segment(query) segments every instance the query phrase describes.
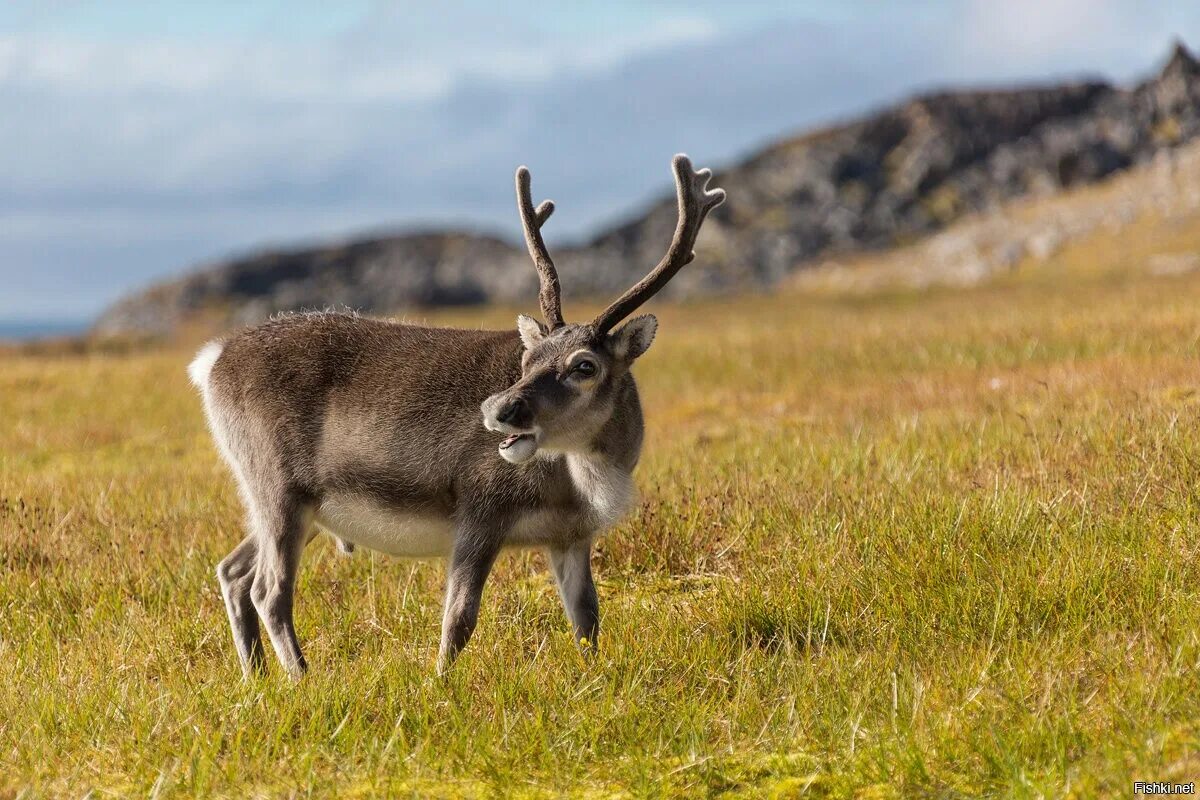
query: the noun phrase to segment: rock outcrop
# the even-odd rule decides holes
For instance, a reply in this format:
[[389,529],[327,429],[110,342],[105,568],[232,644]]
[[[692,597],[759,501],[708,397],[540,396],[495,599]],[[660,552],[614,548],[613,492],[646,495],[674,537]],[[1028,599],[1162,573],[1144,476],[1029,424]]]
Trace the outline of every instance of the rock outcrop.
[[[719,174],[714,182],[728,191],[728,201],[713,213],[697,245],[701,256],[670,285],[668,294],[681,296],[772,286],[817,261],[856,251],[885,248],[936,232],[960,217],[994,208],[1015,197],[1044,194],[1098,181],[1197,138],[1200,133],[1200,63],[1179,43],[1157,75],[1128,89],[1096,81],[1010,90],[941,92],[922,96],[848,124],[781,141]],[[380,313],[412,308],[490,302],[524,302],[536,295],[536,279],[522,247],[494,238],[447,230],[353,241],[344,245],[263,253],[212,266],[122,300],[104,314],[95,327],[100,334],[167,333],[195,312],[216,313],[229,324],[251,323],[278,311],[339,306]],[[668,195],[643,213],[562,254],[574,273],[564,288],[574,295],[612,295],[638,279],[661,255],[675,224],[674,198]]]

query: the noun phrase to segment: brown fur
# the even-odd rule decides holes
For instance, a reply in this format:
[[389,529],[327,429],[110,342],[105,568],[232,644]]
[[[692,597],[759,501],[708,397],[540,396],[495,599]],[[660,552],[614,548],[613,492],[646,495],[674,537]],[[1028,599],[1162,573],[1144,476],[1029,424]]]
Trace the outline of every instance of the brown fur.
[[[280,318],[229,339],[211,370],[211,390],[221,414],[237,425],[255,428],[236,448],[245,465],[256,472],[253,483],[270,482],[312,504],[330,490],[364,494],[388,507],[455,515],[466,501],[476,513],[513,515],[524,509],[549,505],[569,510],[576,501],[562,461],[543,458],[526,465],[509,464],[496,456],[499,437],[480,424],[480,405],[487,397],[504,392],[521,380],[522,345],[515,331],[498,332],[424,328],[341,314],[305,314]],[[633,376],[624,366],[602,390],[614,408],[589,449],[631,472],[640,451],[642,420]],[[589,340],[584,328],[562,328],[539,356],[540,365]]]

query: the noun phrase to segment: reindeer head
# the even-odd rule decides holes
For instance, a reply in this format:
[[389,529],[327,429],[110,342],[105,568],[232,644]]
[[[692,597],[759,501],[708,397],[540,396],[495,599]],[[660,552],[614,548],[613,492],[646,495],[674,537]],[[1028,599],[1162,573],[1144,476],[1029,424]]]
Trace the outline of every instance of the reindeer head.
[[517,318],[518,331],[525,348],[522,358],[522,377],[511,387],[486,399],[481,407],[486,428],[509,435],[499,444],[499,455],[515,464],[531,459],[540,448],[555,451],[586,451],[612,415],[627,386],[630,365],[651,346],[658,325],[653,314],[636,317],[614,332],[613,328],[660,290],[695,255],[692,248],[705,216],[726,198],[723,189],[706,189],[712,173],[707,168],[695,172],[687,156],[680,154],[673,161],[679,211],[677,227],[666,255],[653,270],[588,324],[566,324],[562,318],[559,278],[539,230],[555,209],[551,200],[533,208],[529,171],[523,166],[516,171],[517,198],[527,246],[540,278],[539,298],[545,324],[523,314]]

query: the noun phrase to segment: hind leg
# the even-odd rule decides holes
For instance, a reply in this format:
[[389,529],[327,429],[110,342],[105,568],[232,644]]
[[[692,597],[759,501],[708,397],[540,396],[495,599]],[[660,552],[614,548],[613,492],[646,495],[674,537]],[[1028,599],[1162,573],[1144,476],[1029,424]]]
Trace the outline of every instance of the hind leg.
[[300,557],[311,530],[310,510],[296,498],[286,495],[272,502],[259,504],[256,523],[257,562],[251,589],[251,599],[266,629],[278,659],[293,679],[298,679],[307,668],[295,631],[293,616],[294,593]]
[[257,546],[253,536],[248,536],[217,566],[217,573],[235,644],[244,674],[248,676],[255,671],[261,671],[265,665],[265,655],[259,632],[259,620],[251,600],[251,591],[257,559]]

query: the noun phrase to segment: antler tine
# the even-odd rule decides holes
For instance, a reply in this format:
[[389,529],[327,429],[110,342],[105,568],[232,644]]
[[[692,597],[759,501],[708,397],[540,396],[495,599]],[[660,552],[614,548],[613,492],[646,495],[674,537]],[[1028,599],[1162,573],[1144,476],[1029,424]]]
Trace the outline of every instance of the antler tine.
[[678,206],[678,221],[672,241],[665,256],[648,275],[628,290],[595,318],[591,326],[599,333],[605,333],[660,291],[682,267],[691,262],[695,256],[693,249],[696,238],[707,214],[725,200],[725,190],[706,188],[713,174],[706,168],[695,172],[687,155],[679,154],[674,157],[672,165],[675,176]]
[[561,289],[556,269],[539,230],[554,211],[553,201],[546,200],[534,208],[531,197],[531,176],[527,167],[521,165],[516,172],[516,194],[527,248],[539,276],[539,300],[543,316],[552,331],[564,324],[561,309]]

